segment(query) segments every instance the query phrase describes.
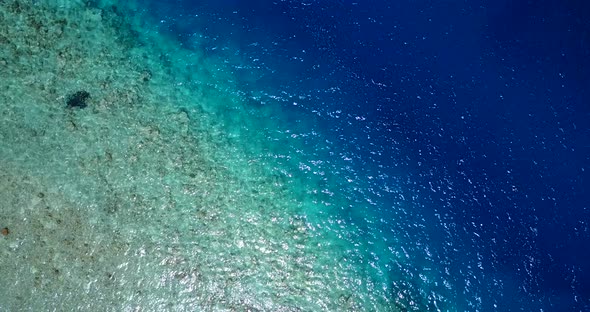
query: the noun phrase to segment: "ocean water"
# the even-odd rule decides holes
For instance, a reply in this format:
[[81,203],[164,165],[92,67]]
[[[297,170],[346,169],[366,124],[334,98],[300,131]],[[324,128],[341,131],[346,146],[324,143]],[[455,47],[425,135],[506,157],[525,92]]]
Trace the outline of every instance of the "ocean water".
[[[590,28],[587,5],[573,1],[436,3],[428,1],[173,1],[4,1],[0,2],[0,224],[0,272],[6,285],[0,288],[0,311],[584,311],[590,309],[588,174],[590,159]],[[70,105],[82,90],[90,95],[82,105]]]

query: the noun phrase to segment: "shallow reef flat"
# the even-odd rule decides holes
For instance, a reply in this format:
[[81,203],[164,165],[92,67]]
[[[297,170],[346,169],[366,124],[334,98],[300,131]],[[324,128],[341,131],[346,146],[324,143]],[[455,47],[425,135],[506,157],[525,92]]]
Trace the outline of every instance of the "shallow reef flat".
[[228,75],[216,63],[193,51],[174,48],[174,40],[159,35],[141,15],[131,16],[112,4],[75,2],[40,2],[0,0],[0,229],[0,272],[4,286],[0,287],[0,311],[84,310],[113,311],[329,311],[390,310],[387,295],[377,286],[370,288],[361,270],[343,261],[344,253],[311,229],[301,208],[306,204],[289,190],[283,177],[270,173],[266,165],[254,161],[226,134],[217,114],[233,102],[230,85],[219,87]]

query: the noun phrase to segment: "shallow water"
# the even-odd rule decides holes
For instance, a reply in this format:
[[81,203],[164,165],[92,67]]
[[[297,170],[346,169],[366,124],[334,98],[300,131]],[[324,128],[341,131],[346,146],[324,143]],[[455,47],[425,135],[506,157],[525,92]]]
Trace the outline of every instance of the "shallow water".
[[[0,4],[2,21],[0,157],[0,226],[11,230],[0,239],[0,270],[8,286],[0,289],[0,311],[20,310],[327,311],[444,311],[583,310],[589,305],[585,243],[589,241],[585,187],[588,162],[587,92],[580,88],[589,78],[567,64],[589,52],[579,52],[575,35],[562,46],[563,60],[552,65],[539,62],[555,52],[544,47],[524,57],[517,52],[536,41],[521,43],[494,21],[508,12],[499,7],[439,7],[426,3],[285,2],[154,2],[132,3],[42,1],[32,4],[6,0]],[[547,13],[522,6],[522,32],[530,31],[530,20]],[[68,98],[82,90],[90,94],[86,108],[67,107]],[[569,26],[554,14],[550,20],[558,33]],[[554,12],[570,9],[557,5]]]

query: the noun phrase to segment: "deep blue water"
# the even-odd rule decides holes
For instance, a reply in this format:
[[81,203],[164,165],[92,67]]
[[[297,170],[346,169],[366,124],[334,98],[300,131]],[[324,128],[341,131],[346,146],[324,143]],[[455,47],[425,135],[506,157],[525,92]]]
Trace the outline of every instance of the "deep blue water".
[[[309,141],[310,149],[329,143],[337,158],[349,160],[349,174],[366,182],[366,188],[350,195],[351,199],[370,199],[369,208],[379,221],[376,226],[381,234],[404,244],[401,248],[410,255],[407,263],[389,263],[391,281],[399,281],[392,289],[420,287],[419,275],[426,266],[444,277],[427,292],[440,293],[462,311],[590,311],[590,195],[586,192],[590,187],[590,5],[580,1],[304,1],[193,1],[185,0],[150,6],[162,20],[162,30],[175,36],[187,47],[206,50],[209,55],[223,57],[230,54],[240,59],[232,69],[242,89],[257,104],[278,105],[294,128],[303,119],[311,119],[330,143]],[[199,46],[195,45],[195,34],[202,36]],[[441,280],[449,281],[453,287],[443,287]],[[423,309],[435,309],[426,302]]]

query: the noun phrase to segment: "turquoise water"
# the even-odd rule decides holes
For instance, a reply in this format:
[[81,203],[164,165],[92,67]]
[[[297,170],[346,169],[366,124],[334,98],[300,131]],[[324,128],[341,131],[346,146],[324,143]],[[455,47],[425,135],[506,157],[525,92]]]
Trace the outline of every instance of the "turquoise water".
[[[429,293],[411,293],[409,284],[393,289],[391,267],[410,260],[399,249],[376,212],[380,195],[370,187],[380,177],[358,171],[358,160],[345,149],[347,137],[332,137],[321,124],[324,117],[301,107],[314,99],[242,88],[231,71],[241,60],[228,58],[232,50],[215,53],[184,47],[172,36],[161,31],[155,18],[132,4],[114,7],[103,3],[88,6],[81,2],[35,2],[5,1],[1,3],[2,78],[0,142],[2,206],[0,220],[10,233],[1,237],[1,270],[5,285],[0,292],[0,311],[83,310],[117,311],[160,310],[189,311],[389,311],[404,307],[442,304],[445,298],[415,299]],[[66,107],[73,94],[81,90],[90,94],[86,108]],[[426,284],[440,277],[426,273],[420,277]]]

